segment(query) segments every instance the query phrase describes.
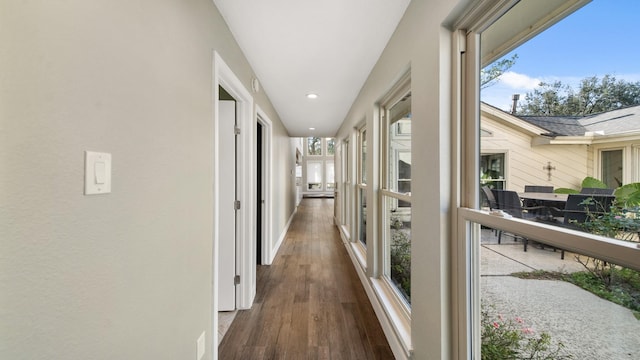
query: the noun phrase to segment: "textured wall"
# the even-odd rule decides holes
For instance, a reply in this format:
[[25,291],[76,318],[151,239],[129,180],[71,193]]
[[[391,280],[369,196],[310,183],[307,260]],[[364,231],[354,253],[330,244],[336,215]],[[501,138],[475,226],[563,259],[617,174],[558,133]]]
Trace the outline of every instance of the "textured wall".
[[[196,338],[207,329],[207,357],[211,356],[211,304],[213,177],[212,53],[216,49],[248,89],[253,73],[211,0],[54,1],[33,0],[0,2],[0,227],[0,359],[195,359]],[[112,194],[96,196],[83,196],[83,152],[87,150],[109,152],[113,156]],[[287,136],[265,94],[257,94],[256,101],[274,122],[274,132],[279,138]],[[293,198],[281,197],[277,206],[286,218],[293,210]],[[278,234],[284,225],[282,219],[273,229]]]

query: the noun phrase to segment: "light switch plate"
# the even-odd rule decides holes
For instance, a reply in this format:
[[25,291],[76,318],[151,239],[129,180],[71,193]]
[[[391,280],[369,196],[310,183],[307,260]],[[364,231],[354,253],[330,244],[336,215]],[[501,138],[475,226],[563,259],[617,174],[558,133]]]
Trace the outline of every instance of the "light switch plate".
[[85,151],[85,180],[84,195],[100,194],[106,194],[111,192],[111,154],[107,153],[102,153],[89,151]]
[[205,341],[205,337],[206,331],[201,334],[197,340],[197,360],[201,360],[203,357],[205,353],[205,348],[206,344]]

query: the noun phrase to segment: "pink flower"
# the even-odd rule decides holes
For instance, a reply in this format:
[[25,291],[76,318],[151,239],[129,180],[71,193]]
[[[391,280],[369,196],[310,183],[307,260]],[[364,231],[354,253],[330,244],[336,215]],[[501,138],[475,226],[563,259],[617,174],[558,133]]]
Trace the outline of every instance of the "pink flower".
[[515,321],[522,324],[524,322],[522,318],[518,317],[514,318],[517,320]]
[[496,329],[500,327],[500,326],[498,322],[493,322],[494,329],[495,327]]
[[524,334],[533,334],[534,332],[534,330],[530,328],[523,328],[522,331]]
[[615,219],[620,219],[623,217],[619,215],[617,215],[616,214]]

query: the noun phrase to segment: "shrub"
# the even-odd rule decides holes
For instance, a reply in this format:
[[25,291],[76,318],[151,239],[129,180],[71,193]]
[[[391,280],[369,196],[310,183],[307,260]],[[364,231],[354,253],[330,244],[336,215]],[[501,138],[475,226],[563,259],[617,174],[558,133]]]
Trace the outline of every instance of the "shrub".
[[481,314],[481,360],[490,360],[530,359],[534,360],[571,359],[571,355],[564,353],[564,346],[561,342],[553,343],[551,337],[548,333],[543,332],[538,335],[534,330],[526,325],[523,319],[516,317],[512,319],[507,319],[501,315],[493,316],[484,308]]

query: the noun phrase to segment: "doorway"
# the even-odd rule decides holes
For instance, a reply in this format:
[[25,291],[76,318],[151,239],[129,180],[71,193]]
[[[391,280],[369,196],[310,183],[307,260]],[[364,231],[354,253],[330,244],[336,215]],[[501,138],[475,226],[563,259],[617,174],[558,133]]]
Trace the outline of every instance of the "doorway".
[[259,120],[256,124],[256,213],[256,264],[261,266],[263,253],[262,249],[264,229],[264,207],[265,201],[263,196],[264,190],[263,180],[264,176],[263,172],[264,162],[264,148],[263,127]]
[[[213,207],[212,228],[213,243],[212,252],[212,276],[211,293],[212,303],[211,336],[214,352],[217,352],[218,337],[219,311],[223,310],[221,303],[228,294],[234,297],[233,309],[249,309],[253,303],[256,291],[255,245],[253,241],[253,232],[255,228],[254,209],[255,204],[254,175],[255,168],[253,164],[254,149],[255,115],[253,99],[251,95],[218,53],[214,50],[213,55],[214,76],[212,89],[213,115],[213,189],[211,202]],[[224,114],[223,101],[234,99],[235,128],[227,121],[223,121]],[[228,236],[233,238],[235,256],[227,256],[223,252]],[[221,162],[230,152],[234,154],[233,170],[223,170],[224,166]],[[221,284],[226,281],[232,275],[233,289],[221,290]],[[229,174],[233,174],[234,191],[228,191]],[[229,225],[224,216],[233,216],[234,224]],[[225,235],[225,230],[234,231],[231,236]],[[222,87],[228,95],[220,97]],[[226,260],[234,260],[234,265],[227,265]],[[229,199],[225,199],[226,194],[235,194]],[[235,141],[227,145],[226,140]],[[229,152],[229,147],[236,150]]]
[[219,156],[219,179],[220,183],[219,206],[219,214],[220,224],[219,261],[218,292],[219,296],[218,311],[232,311],[236,309],[236,277],[237,271],[236,267],[237,247],[237,208],[236,204],[237,196],[237,153],[236,128],[237,124],[236,101],[225,89],[219,86],[218,111],[219,115],[219,145],[221,150]]

